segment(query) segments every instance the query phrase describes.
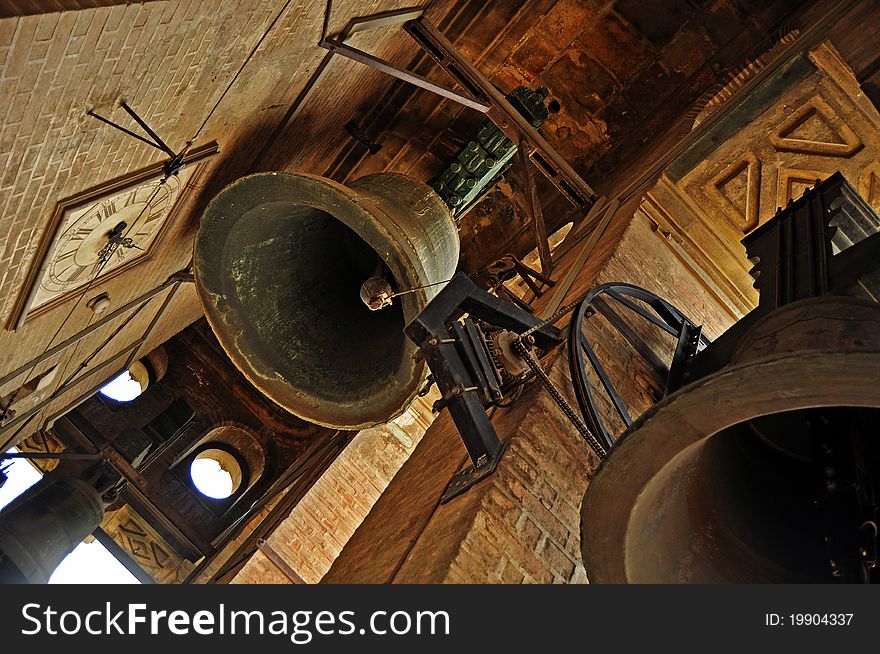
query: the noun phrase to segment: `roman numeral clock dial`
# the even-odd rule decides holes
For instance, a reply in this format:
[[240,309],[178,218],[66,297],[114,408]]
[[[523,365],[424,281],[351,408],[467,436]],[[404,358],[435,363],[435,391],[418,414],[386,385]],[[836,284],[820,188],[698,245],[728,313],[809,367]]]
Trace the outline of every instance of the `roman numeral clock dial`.
[[[179,180],[172,176],[163,184],[158,181],[144,184],[87,207],[81,215],[72,220],[61,236],[40,288],[47,293],[67,292],[88,282],[96,275],[110,272],[123,263],[140,255],[147,250],[158,228],[169,211],[179,190]],[[118,242],[123,237],[132,241]]]
[[146,254],[168,216],[181,189],[181,180],[173,176],[163,183],[156,179],[124,190],[69,211],[64,220],[54,248],[48,260],[31,305],[31,310],[50,302],[57,297],[83,287],[98,276],[102,278]]
[[207,160],[219,151],[216,140],[188,150],[176,161],[172,174],[168,175],[170,162],[162,161],[82,190],[71,196],[57,199],[35,250],[21,292],[16,299],[6,322],[6,329],[15,330],[80,296],[89,284],[101,284],[156,255],[165,231],[175,217],[175,208],[181,196],[207,165]]

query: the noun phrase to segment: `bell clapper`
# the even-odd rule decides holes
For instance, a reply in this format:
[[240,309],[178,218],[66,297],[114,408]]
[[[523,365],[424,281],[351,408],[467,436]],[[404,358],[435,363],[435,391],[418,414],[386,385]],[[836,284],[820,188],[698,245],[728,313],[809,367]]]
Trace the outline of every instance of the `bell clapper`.
[[395,292],[389,283],[381,274],[383,265],[381,261],[373,275],[365,281],[360,290],[360,298],[369,309],[373,311],[377,311],[392,305],[393,298],[420,290],[425,288],[448,283],[451,279],[444,280],[430,284],[424,285],[401,291]]
[[360,291],[360,298],[371,311],[377,311],[392,305],[392,299],[394,292],[391,286],[385,277],[386,268],[384,263],[380,257],[377,262],[374,270],[372,274],[362,285]]
[[386,279],[379,275],[374,275],[367,279],[361,287],[360,292],[361,299],[371,311],[377,311],[392,305],[392,299],[394,295],[390,285]]

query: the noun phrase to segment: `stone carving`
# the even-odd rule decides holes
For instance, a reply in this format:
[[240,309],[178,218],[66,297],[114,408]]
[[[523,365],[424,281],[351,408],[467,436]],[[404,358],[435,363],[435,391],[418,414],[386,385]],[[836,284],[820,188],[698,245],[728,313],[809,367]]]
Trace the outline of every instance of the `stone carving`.
[[832,157],[850,157],[864,146],[856,134],[832,108],[820,96],[816,96],[802,105],[769,136],[770,143],[778,150]]
[[159,583],[174,583],[179,581],[178,569],[187,569],[186,563],[148,523],[139,516],[128,504],[119,509],[107,514],[101,526],[121,548],[127,552],[138,565]]
[[757,299],[741,239],[775,214],[778,209],[839,169],[874,207],[880,209],[880,114],[863,93],[854,74],[828,41],[781,62],[744,96],[728,95],[727,106],[714,108],[724,113],[702,133],[694,131],[688,144],[644,196],[640,209],[657,227],[657,232],[702,282],[706,291],[726,305],[734,316],[747,314]]
[[745,154],[742,159],[734,162],[722,171],[707,187],[708,194],[715,197],[737,225],[745,232],[749,231],[758,225],[761,181],[761,162],[755,154],[750,151]]
[[880,211],[880,161],[875,161],[862,171],[862,177],[859,184],[859,192],[871,205],[875,210]]
[[799,197],[807,190],[815,186],[817,182],[821,181],[833,173],[825,171],[780,167],[778,171],[778,177],[776,199],[777,207],[783,207],[790,201]]
[[[57,453],[65,450],[64,445],[59,441],[49,432],[44,430],[40,430],[15,446],[19,452],[36,453]],[[49,472],[55,468],[58,464],[58,459],[40,459],[29,461],[44,474]]]

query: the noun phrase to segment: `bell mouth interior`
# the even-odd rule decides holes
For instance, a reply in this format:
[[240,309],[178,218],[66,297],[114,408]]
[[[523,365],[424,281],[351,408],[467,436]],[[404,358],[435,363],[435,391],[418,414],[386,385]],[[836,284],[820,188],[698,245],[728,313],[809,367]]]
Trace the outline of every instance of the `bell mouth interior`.
[[[412,380],[405,364],[412,354],[403,333],[405,319],[399,301],[380,311],[372,311],[360,300],[360,287],[381,262],[379,254],[353,230],[324,210],[288,201],[258,203],[240,216],[231,228],[220,258],[225,299],[237,314],[244,331],[236,336],[238,352],[243,352],[257,375],[293,386],[301,399],[319,411],[322,404],[371,408]],[[397,283],[386,267],[384,274],[394,290],[398,290]]]
[[[813,454],[817,441],[809,425],[818,423],[812,409],[773,414],[734,425],[688,447],[672,459],[645,486],[630,514],[625,549],[627,579],[636,583],[703,582],[716,583],[834,582],[825,537],[849,538],[850,534],[828,531],[820,508],[825,496]],[[880,410],[865,408],[826,408],[821,409],[822,415],[835,415],[839,425],[876,424]],[[834,437],[848,439],[847,429],[840,429]],[[862,448],[856,435],[851,442],[857,450]]]

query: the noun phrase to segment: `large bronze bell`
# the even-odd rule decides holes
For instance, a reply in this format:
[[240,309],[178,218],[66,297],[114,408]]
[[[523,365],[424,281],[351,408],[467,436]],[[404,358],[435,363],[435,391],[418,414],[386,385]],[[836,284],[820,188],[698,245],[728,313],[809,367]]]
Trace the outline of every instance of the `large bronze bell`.
[[[194,258],[195,281],[210,325],[232,361],[259,390],[292,413],[314,423],[339,429],[358,429],[382,423],[402,413],[415,396],[427,371],[423,361],[414,357],[415,349],[402,330],[455,273],[459,255],[458,233],[446,205],[427,185],[401,175],[385,173],[366,176],[346,187],[328,179],[305,174],[261,173],[239,179],[219,193],[206,208],[196,240]],[[391,306],[373,312],[360,297],[366,280],[385,277],[393,293],[419,289],[394,298]]]
[[100,494],[87,482],[71,477],[43,479],[0,512],[0,583],[46,583],[61,561],[98,527],[104,515],[104,504]]
[[880,442],[877,438],[880,404],[880,305],[852,298],[824,297],[793,302],[766,315],[744,332],[727,366],[686,386],[649,409],[621,437],[589,485],[582,506],[582,551],[589,580],[608,583],[865,581],[876,572],[877,521],[863,513],[875,499],[880,470]]

